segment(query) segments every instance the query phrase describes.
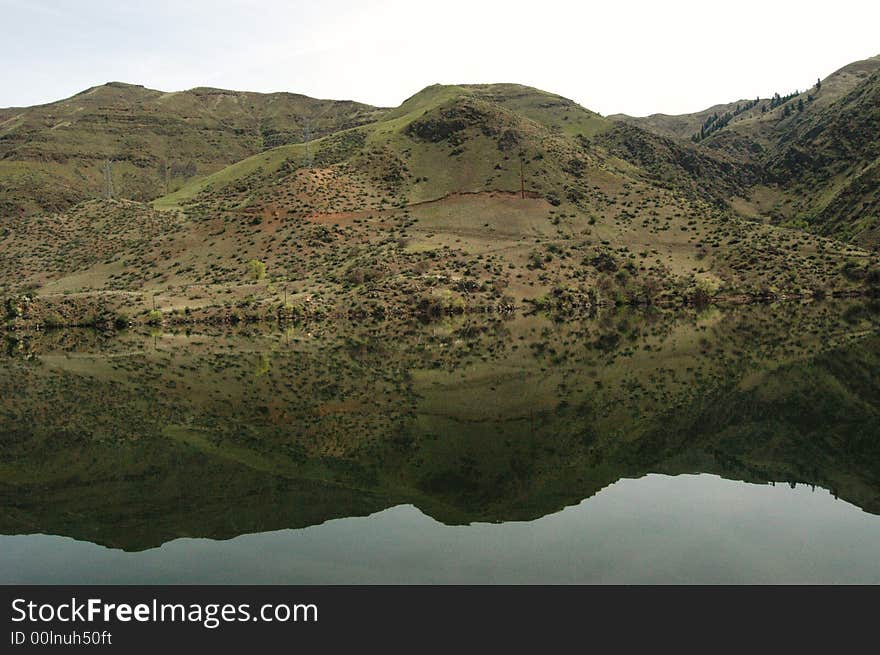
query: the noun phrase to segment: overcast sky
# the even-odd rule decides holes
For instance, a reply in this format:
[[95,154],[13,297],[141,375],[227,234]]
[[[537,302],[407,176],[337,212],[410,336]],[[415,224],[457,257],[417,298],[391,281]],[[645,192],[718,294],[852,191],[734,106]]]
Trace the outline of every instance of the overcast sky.
[[205,86],[258,91],[291,91],[324,98],[351,99],[391,107],[431,83],[519,82],[564,95],[602,114],[621,112],[638,115],[695,111],[716,103],[805,88],[848,62],[880,54],[880,2],[843,0],[833,2],[711,1],[602,2],[438,0],[430,2],[329,0],[306,2],[212,0],[143,2],[114,0],[0,0],[0,107],[33,105],[66,97],[91,86],[117,80],[169,91]]

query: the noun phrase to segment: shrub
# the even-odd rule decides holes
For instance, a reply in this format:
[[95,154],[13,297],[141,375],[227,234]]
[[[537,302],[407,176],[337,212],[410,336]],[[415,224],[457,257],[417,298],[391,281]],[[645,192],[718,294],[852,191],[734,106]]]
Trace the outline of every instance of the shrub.
[[254,259],[247,262],[249,274],[251,279],[256,282],[266,277],[266,266],[264,262]]
[[708,278],[699,278],[695,284],[695,288],[691,294],[691,302],[697,306],[708,304],[718,292],[720,289],[720,285],[716,280]]

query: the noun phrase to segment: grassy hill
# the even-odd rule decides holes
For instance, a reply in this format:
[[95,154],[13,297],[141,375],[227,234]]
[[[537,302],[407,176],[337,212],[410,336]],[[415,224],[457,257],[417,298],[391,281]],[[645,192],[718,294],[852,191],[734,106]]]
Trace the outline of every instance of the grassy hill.
[[803,221],[809,229],[878,248],[880,244],[880,192],[877,184],[880,161],[880,72],[878,69],[848,93],[823,110],[804,116],[804,120],[791,126],[787,135],[767,159],[768,182],[777,184],[785,190],[789,206],[777,211],[791,220]]
[[4,219],[11,215],[64,210],[78,202],[106,196],[110,177],[114,197],[147,201],[174,190],[188,180],[204,176],[252,154],[286,143],[293,143],[372,120],[382,111],[360,103],[320,100],[289,93],[264,94],[201,88],[171,94],[134,85],[113,82],[84,91],[68,99],[35,107],[0,110],[0,210]]
[[743,99],[733,102],[718,104],[694,113],[677,115],[672,115],[659,113],[643,117],[635,117],[624,114],[617,114],[609,115],[607,119],[637,126],[658,135],[685,140],[690,140],[712,116],[723,116],[728,113],[738,112],[734,122],[742,121],[755,116],[759,112],[762,103],[768,103],[770,99],[757,98],[758,102],[753,108],[743,109],[753,101]]
[[[557,159],[585,154],[571,142],[571,137],[592,136],[610,127],[610,122],[564,98],[517,84],[432,86],[416,94],[372,124],[343,131],[315,141],[309,148],[298,145],[283,147],[246,160],[219,172],[216,176],[185,185],[178,192],[156,203],[160,207],[186,200],[206,189],[219,193],[221,187],[259,171],[262,179],[250,179],[247,191],[252,194],[262,192],[261,187],[276,180],[268,177],[294,169],[348,163],[351,174],[370,177],[371,192],[385,191],[411,202],[436,199],[451,193],[492,189],[520,191],[519,160],[523,158],[529,191],[560,194],[564,175],[559,161],[542,162],[546,150],[553,150]],[[554,170],[545,168],[550,163],[557,165]]]
[[616,116],[618,120],[668,138],[687,139],[699,134],[708,117],[736,113],[721,128],[712,130],[698,141],[702,154],[730,159],[755,172],[746,185],[728,189],[727,199],[732,209],[744,218],[797,227],[875,249],[880,245],[880,208],[877,195],[878,135],[880,128],[880,56],[846,65],[804,92],[783,94],[775,99],[760,99],[747,110],[745,101],[717,106],[698,113],[680,116],[652,116],[644,118]]
[[[723,116],[728,113],[735,114],[726,126],[746,127],[743,123],[758,122],[764,128],[772,129],[778,121],[774,120],[773,97],[758,97],[750,99],[742,99],[731,102],[721,103],[694,113],[677,115],[655,114],[643,117],[635,117],[624,114],[608,115],[609,120],[632,124],[663,136],[690,140],[713,115]],[[826,108],[850,92],[880,67],[880,55],[848,64],[822,80],[819,88],[814,87],[802,93],[796,93],[786,89],[780,89],[781,93],[775,94],[794,100],[795,105],[800,98],[807,102],[808,96],[812,98],[813,107]],[[756,127],[750,124],[747,129],[752,132]]]
[[[195,176],[150,204],[128,200],[92,200],[62,212],[7,217],[0,235],[0,289],[8,296],[7,321],[16,328],[44,324],[227,320],[291,317],[307,314],[383,317],[535,308],[553,313],[588,313],[607,304],[669,305],[858,293],[880,282],[876,257],[866,250],[789,227],[742,219],[728,200],[747,196],[763,183],[767,168],[710,145],[716,135],[694,144],[611,121],[558,96],[517,84],[430,86],[393,109],[381,112],[348,103],[317,139],[269,148],[263,132],[243,132],[240,138],[259,152],[204,176]],[[144,108],[162,102],[239,107],[250,97],[196,90],[179,99],[141,89],[111,86],[85,94],[145,94]],[[320,109],[299,96],[317,123]],[[258,96],[270,108],[283,99]]]

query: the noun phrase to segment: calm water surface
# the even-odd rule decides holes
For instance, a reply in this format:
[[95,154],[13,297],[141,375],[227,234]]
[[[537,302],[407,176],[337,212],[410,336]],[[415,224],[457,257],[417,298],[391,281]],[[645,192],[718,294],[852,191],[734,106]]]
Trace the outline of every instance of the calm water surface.
[[788,582],[880,583],[880,339],[876,308],[848,302],[667,313],[614,311],[587,321],[552,322],[541,317],[445,321],[430,325],[321,325],[287,330],[257,329],[106,336],[74,331],[8,338],[0,364],[0,583],[717,583]]
[[62,537],[42,535],[1,537],[3,583],[201,583],[262,584],[503,583],[880,583],[880,520],[822,490],[799,487],[758,485],[727,481],[711,475],[662,476],[653,474],[637,480],[622,480],[586,502],[531,522],[445,526],[406,504],[365,517],[332,520],[320,526],[239,536],[230,540],[178,539],[144,552],[128,553]]

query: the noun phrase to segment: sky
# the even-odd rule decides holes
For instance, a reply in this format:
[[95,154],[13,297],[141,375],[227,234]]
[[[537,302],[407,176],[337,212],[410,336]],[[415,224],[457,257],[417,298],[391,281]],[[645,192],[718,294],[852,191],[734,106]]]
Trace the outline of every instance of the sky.
[[687,113],[721,102],[804,89],[849,62],[880,54],[880,2],[841,0],[833,2],[709,1],[558,1],[402,0],[239,1],[0,0],[0,62],[0,107],[32,105],[54,101],[107,81],[124,81],[170,92],[201,86],[266,92],[289,91],[322,98],[349,99],[381,106],[394,106],[432,83],[518,82],[563,95],[603,114]]

